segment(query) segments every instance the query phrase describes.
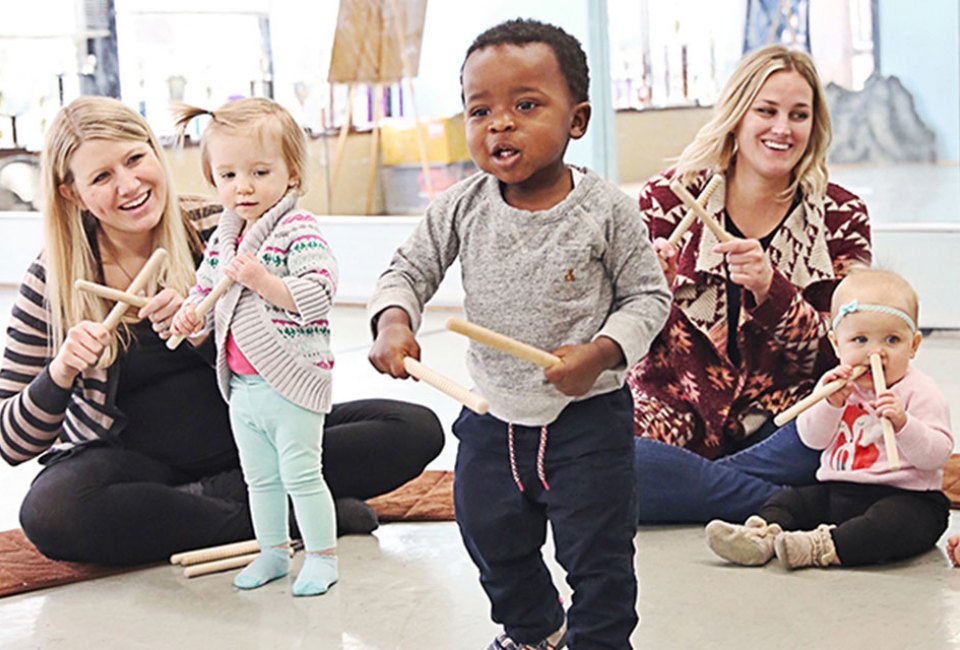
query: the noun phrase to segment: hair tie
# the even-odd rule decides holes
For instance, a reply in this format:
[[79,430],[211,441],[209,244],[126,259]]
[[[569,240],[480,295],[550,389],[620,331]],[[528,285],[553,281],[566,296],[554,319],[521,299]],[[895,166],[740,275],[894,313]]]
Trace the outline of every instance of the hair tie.
[[912,318],[902,310],[892,307],[884,305],[870,304],[861,304],[855,299],[839,307],[837,313],[832,322],[832,327],[835,331],[839,324],[845,316],[854,313],[867,311],[887,314],[895,316],[905,321],[913,334],[918,330],[916,324]]

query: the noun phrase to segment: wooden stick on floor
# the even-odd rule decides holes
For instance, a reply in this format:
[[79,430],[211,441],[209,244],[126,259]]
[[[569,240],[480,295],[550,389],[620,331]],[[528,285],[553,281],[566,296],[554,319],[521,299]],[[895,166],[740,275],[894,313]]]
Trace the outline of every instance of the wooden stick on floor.
[[[697,218],[697,214],[692,209],[688,209],[687,213],[675,228],[667,242],[676,247],[686,232]],[[720,174],[714,174],[696,199],[697,203],[705,209],[711,197],[719,186],[724,177]]]
[[[881,418],[881,424],[884,440],[886,453],[891,471],[895,471],[900,469],[900,463],[898,450],[896,444],[895,434],[892,423],[886,418]],[[877,396],[881,393],[887,390],[883,369],[882,362],[879,355],[875,353],[870,355],[870,364],[874,386],[874,390]]]
[[[247,566],[259,556],[259,547],[254,539],[247,542],[240,542],[189,553],[200,553],[221,548],[225,549],[231,547],[241,550],[245,545],[249,551],[243,554],[237,554],[210,561],[188,564],[183,571],[184,577],[191,578],[243,567]],[[299,541],[295,541],[288,550],[289,556],[293,557],[297,549],[301,549],[302,545]],[[249,550],[252,544],[253,551]],[[171,560],[178,556],[174,555]]]
[[405,357],[403,361],[405,370],[412,376],[430,385],[458,401],[479,415],[487,414],[490,405],[485,399],[477,395],[443,375],[427,367],[412,357]]
[[[195,312],[197,318],[202,321],[215,305],[217,300],[232,286],[233,282],[230,278],[224,277],[197,306]],[[167,348],[174,351],[184,340],[185,336],[171,336],[167,341]]]
[[506,353],[531,362],[545,368],[548,368],[561,362],[560,358],[552,354],[483,327],[458,318],[450,318],[446,323],[447,329],[463,335],[477,342],[494,348]]
[[78,290],[88,292],[105,299],[123,303],[131,307],[140,308],[147,304],[149,299],[143,296],[135,295],[103,285],[87,281],[82,279],[75,280],[75,288]]
[[258,552],[245,555],[234,556],[219,560],[188,566],[184,568],[183,573],[184,577],[191,578],[229,570],[244,567],[248,565],[259,556],[259,550]]
[[671,189],[681,201],[701,219],[706,227],[711,230],[718,240],[725,243],[734,239],[732,235],[724,230],[720,225],[697,201],[693,196],[679,180],[674,180],[670,185]]
[[256,540],[247,540],[249,541],[238,542],[207,548],[173,554],[170,558],[171,564],[190,565],[242,555],[259,552],[259,546]]
[[814,390],[811,394],[797,402],[791,407],[774,417],[774,422],[777,427],[781,427],[801,414],[820,401],[828,397],[859,377],[867,371],[866,366],[859,366],[853,369],[850,379],[838,379],[827,383]]

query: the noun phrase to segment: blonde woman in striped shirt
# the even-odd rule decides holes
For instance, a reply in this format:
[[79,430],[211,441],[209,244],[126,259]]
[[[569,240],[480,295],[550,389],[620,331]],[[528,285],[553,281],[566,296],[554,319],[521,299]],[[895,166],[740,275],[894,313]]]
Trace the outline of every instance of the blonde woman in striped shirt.
[[[25,533],[43,554],[55,559],[119,565],[158,561],[175,552],[253,537],[247,495],[225,405],[217,388],[212,344],[169,352],[164,345],[170,318],[193,283],[204,244],[218,223],[221,206],[176,197],[162,150],[145,121],[127,106],[110,98],[82,97],[63,108],[50,125],[43,153],[45,244],[41,253],[29,267],[14,303],[0,366],[0,457],[12,466],[39,457],[43,468],[25,497],[19,518]],[[370,532],[377,519],[362,500],[391,490],[419,474],[443,447],[443,432],[435,415],[427,408],[395,401],[372,399],[333,405],[327,419],[323,473],[336,502],[339,532]],[[116,337],[108,336],[100,324],[113,303],[73,291],[73,282],[81,277],[124,290],[157,246],[170,254],[159,280],[161,289],[141,311],[130,310]]]

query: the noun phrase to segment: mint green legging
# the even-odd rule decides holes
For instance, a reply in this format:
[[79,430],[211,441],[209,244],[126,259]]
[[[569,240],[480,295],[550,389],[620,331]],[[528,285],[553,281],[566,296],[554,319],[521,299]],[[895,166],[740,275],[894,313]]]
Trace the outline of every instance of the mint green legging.
[[230,383],[230,419],[249,493],[250,508],[255,534],[261,549],[289,542],[287,494],[292,498],[306,552],[317,552],[334,548],[336,544],[336,526],[333,499],[321,473],[321,445],[325,415],[302,408],[282,397],[260,375],[232,375]]

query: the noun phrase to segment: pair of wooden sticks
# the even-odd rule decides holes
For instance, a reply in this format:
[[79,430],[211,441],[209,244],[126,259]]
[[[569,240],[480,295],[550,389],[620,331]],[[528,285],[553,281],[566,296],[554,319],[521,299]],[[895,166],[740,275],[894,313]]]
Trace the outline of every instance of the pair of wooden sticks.
[[718,222],[707,212],[705,208],[711,197],[718,187],[723,178],[721,174],[714,174],[696,199],[680,181],[679,178],[673,180],[670,185],[670,189],[687,206],[688,210],[684,218],[680,221],[668,240],[671,245],[677,246],[685,233],[698,217],[710,231],[722,242],[727,242],[733,240],[733,236],[724,230]]
[[[170,563],[174,565],[180,565],[184,567],[183,572],[184,577],[191,578],[244,567],[251,563],[260,554],[260,549],[256,540],[251,540],[174,554],[170,558]],[[290,556],[294,554],[296,548],[292,545],[290,549]]]
[[[123,314],[129,307],[141,308],[147,303],[148,298],[138,295],[143,289],[148,279],[159,270],[159,264],[166,258],[166,251],[162,249],[157,249],[128,288],[124,291],[80,279],[75,282],[75,288],[85,291],[109,300],[113,300],[118,303],[104,322],[105,326],[112,330],[117,326]],[[224,277],[196,307],[196,316],[202,320],[214,306],[216,302],[229,288],[234,282],[230,279]],[[174,351],[184,340],[184,336],[171,336],[166,342],[167,348]],[[145,272],[145,278],[142,283],[137,282]]]
[[[854,381],[866,372],[867,366],[857,366],[849,379],[839,379],[826,383],[815,390],[808,396],[774,418],[775,425],[780,427],[821,401],[843,388],[849,383]],[[889,463],[889,470],[894,471],[900,469],[900,461],[892,424],[888,418],[881,418],[881,423],[886,453]],[[869,361],[874,387],[874,392],[878,395],[887,390],[881,360],[878,354],[870,354]]]
[[76,280],[75,285],[76,289],[89,292],[107,299],[117,302],[102,322],[103,326],[112,332],[117,328],[125,312],[131,307],[142,308],[149,299],[139,294],[147,288],[148,283],[158,274],[167,256],[166,250],[162,248],[157,248],[131,282],[125,291],[118,290],[81,279]]
[[[446,323],[446,328],[478,342],[541,366],[547,368],[561,361],[559,357],[491,330],[458,318],[450,318]],[[429,384],[463,404],[478,414],[485,414],[490,408],[486,400],[446,377],[430,369],[411,357],[404,357],[404,368],[410,375]]]

